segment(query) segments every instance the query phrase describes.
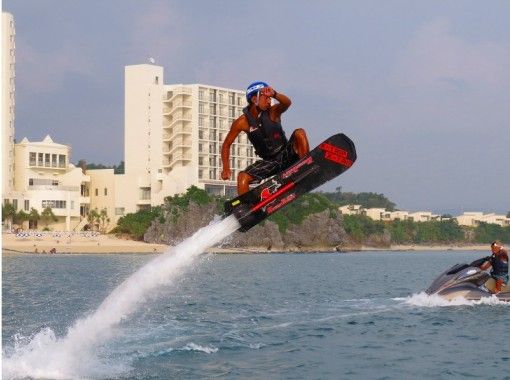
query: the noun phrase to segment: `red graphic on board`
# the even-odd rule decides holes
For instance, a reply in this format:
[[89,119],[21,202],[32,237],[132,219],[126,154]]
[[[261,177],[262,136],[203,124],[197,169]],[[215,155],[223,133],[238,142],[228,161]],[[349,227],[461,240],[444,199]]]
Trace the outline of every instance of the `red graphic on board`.
[[348,152],[342,149],[328,143],[323,143],[319,146],[325,153],[325,158],[331,161],[342,165],[347,168],[349,168],[353,165],[353,161],[348,158]]

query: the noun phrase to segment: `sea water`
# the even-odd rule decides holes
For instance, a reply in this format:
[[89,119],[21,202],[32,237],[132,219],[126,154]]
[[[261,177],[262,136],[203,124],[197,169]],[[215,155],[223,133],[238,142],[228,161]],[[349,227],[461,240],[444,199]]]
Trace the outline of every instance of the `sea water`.
[[[344,254],[261,254],[197,255],[192,252],[193,259],[171,271],[170,281],[159,278],[155,272],[146,273],[146,277],[155,276],[149,290],[143,282],[147,279],[140,276],[129,290],[118,291],[120,285],[154,260],[165,256],[145,255],[21,255],[3,256],[3,378],[21,377],[80,378],[126,378],[145,379],[192,378],[373,379],[396,378],[509,378],[510,358],[509,338],[510,306],[494,299],[482,302],[460,300],[450,303],[422,292],[440,272],[456,263],[472,261],[485,253],[448,251],[395,253],[379,252]],[[146,289],[142,298],[136,288],[138,284]],[[112,296],[120,293],[122,301],[114,302]]]

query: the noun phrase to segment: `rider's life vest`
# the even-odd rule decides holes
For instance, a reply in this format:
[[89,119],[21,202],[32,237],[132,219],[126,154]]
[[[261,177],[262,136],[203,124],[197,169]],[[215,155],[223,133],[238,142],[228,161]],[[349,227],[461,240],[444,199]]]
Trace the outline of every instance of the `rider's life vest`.
[[248,107],[244,107],[243,112],[247,119],[249,126],[248,138],[254,147],[257,155],[264,159],[268,160],[274,157],[284,149],[287,144],[287,139],[280,122],[275,122],[270,119],[269,112],[268,110],[264,111],[256,119],[249,111]]

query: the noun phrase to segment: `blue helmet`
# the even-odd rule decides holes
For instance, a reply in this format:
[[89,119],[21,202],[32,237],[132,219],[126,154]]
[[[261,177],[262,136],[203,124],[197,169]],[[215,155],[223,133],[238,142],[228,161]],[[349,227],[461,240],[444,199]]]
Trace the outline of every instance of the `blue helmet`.
[[256,94],[263,88],[269,87],[269,86],[266,82],[258,81],[249,85],[246,91],[246,98],[249,104],[251,101],[251,97]]

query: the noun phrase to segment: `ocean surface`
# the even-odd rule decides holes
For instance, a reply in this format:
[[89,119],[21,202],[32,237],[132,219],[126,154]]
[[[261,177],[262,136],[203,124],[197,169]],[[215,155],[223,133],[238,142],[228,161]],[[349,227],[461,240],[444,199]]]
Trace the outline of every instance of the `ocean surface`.
[[[421,293],[440,272],[455,263],[473,261],[485,252],[383,252],[312,254],[256,254],[200,255],[180,271],[171,274],[173,281],[156,286],[128,311],[110,305],[129,301],[115,299],[105,307],[102,303],[116,287],[157,256],[153,255],[36,255],[9,254],[3,256],[3,329],[3,378],[23,377],[117,379],[225,378],[230,379],[413,379],[421,378],[450,379],[460,378],[510,379],[510,305],[494,301],[481,303],[464,301],[453,304],[429,297]],[[104,308],[125,312],[117,322],[85,324],[89,316]]]

